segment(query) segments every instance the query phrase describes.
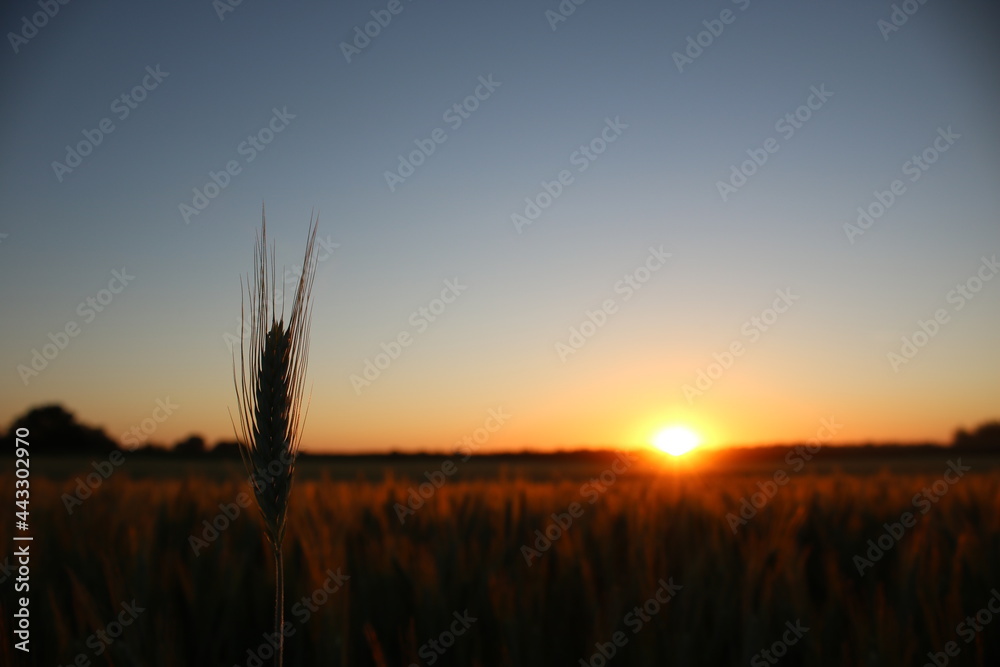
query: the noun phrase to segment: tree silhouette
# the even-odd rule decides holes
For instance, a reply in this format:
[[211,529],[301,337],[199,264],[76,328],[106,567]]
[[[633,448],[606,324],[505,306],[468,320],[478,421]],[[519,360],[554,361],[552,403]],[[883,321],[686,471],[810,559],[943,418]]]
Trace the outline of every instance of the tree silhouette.
[[57,403],[33,408],[13,422],[7,435],[8,439],[13,438],[18,428],[27,428],[29,432],[29,440],[33,453],[39,454],[74,455],[78,454],[97,455],[106,455],[117,448],[116,443],[107,436],[102,429],[85,426],[77,422],[73,414]]
[[953,441],[953,447],[960,449],[983,451],[1000,451],[1000,421],[991,421],[981,425],[971,433],[961,429],[957,431]]
[[174,452],[179,455],[186,456],[196,456],[203,455],[206,451],[206,444],[203,438],[198,435],[191,435],[186,438],[175,445]]
[[241,456],[239,443],[235,441],[219,441],[211,451],[211,454],[215,456],[227,458],[234,458],[239,459]]

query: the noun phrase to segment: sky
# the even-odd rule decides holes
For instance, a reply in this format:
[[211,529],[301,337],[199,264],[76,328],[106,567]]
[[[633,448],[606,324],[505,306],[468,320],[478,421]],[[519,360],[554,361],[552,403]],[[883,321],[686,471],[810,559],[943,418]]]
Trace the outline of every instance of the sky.
[[644,445],[663,426],[687,424],[712,445],[796,442],[947,441],[955,430],[1000,417],[1000,278],[1000,150],[997,9],[988,2],[605,2],[279,2],[52,3],[4,3],[0,120],[0,294],[5,312],[0,350],[0,425],[36,406],[57,402],[118,440],[135,427],[151,442],[168,443],[197,432],[211,442],[233,438],[233,344],[240,336],[240,277],[250,271],[263,205],[289,299],[312,215],[320,219],[303,449],[315,451],[449,450],[468,437],[483,451]]

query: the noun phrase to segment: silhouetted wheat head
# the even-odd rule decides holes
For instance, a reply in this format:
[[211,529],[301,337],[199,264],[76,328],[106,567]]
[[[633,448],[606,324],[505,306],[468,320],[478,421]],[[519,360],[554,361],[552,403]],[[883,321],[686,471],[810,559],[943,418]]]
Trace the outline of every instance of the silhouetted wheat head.
[[[308,352],[311,293],[315,268],[314,248],[318,221],[311,219],[304,259],[289,317],[286,324],[283,306],[279,312],[276,303],[278,293],[273,247],[269,259],[266,235],[266,220],[262,211],[262,228],[254,250],[254,280],[245,286],[249,308],[241,296],[241,313],[244,325],[249,324],[249,341],[241,341],[240,373],[237,377],[234,361],[234,376],[240,416],[240,449],[263,521],[266,534],[274,552],[276,575],[275,627],[280,642],[284,636],[279,632],[283,618],[283,570],[281,549],[285,528],[285,519],[304,413],[301,405]],[[276,664],[281,665],[281,646],[276,653]]]

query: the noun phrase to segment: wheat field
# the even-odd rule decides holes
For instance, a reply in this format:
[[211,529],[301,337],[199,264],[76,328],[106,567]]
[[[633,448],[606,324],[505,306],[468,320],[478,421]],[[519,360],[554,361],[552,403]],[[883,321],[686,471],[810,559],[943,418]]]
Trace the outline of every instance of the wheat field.
[[[959,651],[947,664],[994,665],[1000,657],[1000,616],[967,639],[955,628],[988,604],[991,590],[1000,585],[1000,473],[968,472],[922,515],[913,505],[914,494],[941,477],[936,464],[923,472],[856,474],[803,472],[781,488],[755,516],[734,532],[725,517],[761,487],[758,473],[683,475],[642,472],[622,476],[598,493],[582,492],[586,477],[552,473],[550,480],[501,470],[491,477],[449,480],[401,523],[398,507],[422,477],[338,478],[320,470],[303,476],[292,491],[285,542],[286,665],[824,665],[922,665],[953,640]],[[117,472],[69,515],[60,496],[74,487],[72,479],[32,478],[32,664],[144,666],[269,664],[267,641],[275,599],[270,547],[262,534],[248,485],[234,475],[128,476],[136,470]],[[917,522],[860,575],[855,560],[909,509]],[[761,655],[795,624],[808,630],[772,662]],[[110,643],[97,634],[128,609],[139,611]],[[564,530],[551,527],[575,502],[581,511]],[[0,589],[0,605],[11,610],[15,594],[8,580]],[[667,602],[649,604],[665,583],[675,587]],[[0,475],[3,497],[13,497],[13,477]],[[8,643],[0,663],[21,665]],[[13,534],[9,512],[0,519],[0,534]],[[557,538],[546,548],[536,529]]]

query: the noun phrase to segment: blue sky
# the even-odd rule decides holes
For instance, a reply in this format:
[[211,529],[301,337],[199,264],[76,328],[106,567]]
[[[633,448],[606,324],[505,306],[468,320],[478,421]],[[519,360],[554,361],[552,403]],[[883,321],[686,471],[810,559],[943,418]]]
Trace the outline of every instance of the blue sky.
[[[149,438],[168,442],[197,431],[212,440],[232,435],[226,408],[235,406],[227,335],[238,334],[240,276],[249,270],[263,202],[281,263],[299,263],[311,212],[320,214],[320,236],[331,250],[317,274],[309,382],[313,388],[306,447],[365,449],[447,448],[503,405],[512,416],[487,447],[641,444],[659,426],[686,422],[717,444],[805,439],[831,414],[845,423],[841,440],[946,439],[954,428],[996,417],[1000,281],[988,281],[960,311],[947,295],[999,250],[997,45],[986,29],[997,16],[992,4],[927,1],[891,33],[892,3],[585,3],[553,28],[547,16],[559,3],[407,2],[348,63],[342,47],[391,3],[305,3],[288,6],[246,0],[220,16],[212,2],[65,4],[34,33],[23,28],[40,9],[36,3],[11,3],[2,16],[7,37],[2,62],[2,114],[0,288],[5,309],[0,424],[43,402],[57,401],[116,436],[145,419],[164,396],[181,406]],[[388,342],[407,330],[415,339],[369,386],[351,382]],[[580,349],[567,356],[557,348],[609,297],[618,308]],[[518,230],[512,219],[565,169],[573,178],[536,220]],[[645,262],[652,245],[671,256],[627,302],[614,285]],[[800,298],[753,342],[740,331],[773,302],[780,288]],[[419,333],[409,317],[456,279],[468,287]],[[860,236],[844,230],[898,178],[903,194]],[[384,175],[436,132],[447,138],[391,191]],[[778,149],[723,201],[718,185],[771,138]],[[949,317],[913,358],[894,365],[890,358],[940,308]],[[80,331],[36,375],[22,371],[53,335],[75,321]],[[699,396],[684,392],[736,339],[747,347]],[[186,218],[181,209],[232,161],[239,170],[203,210]],[[79,308],[124,268],[134,279],[89,321]],[[830,93],[791,134],[777,123],[821,89]],[[52,167],[87,136],[102,138],[71,172]],[[610,122],[620,129],[600,154],[580,162],[580,148],[598,139]],[[936,159],[914,181],[905,164],[926,150]],[[679,71],[676,58],[698,35],[706,47]],[[456,128],[454,104],[473,108]]]

